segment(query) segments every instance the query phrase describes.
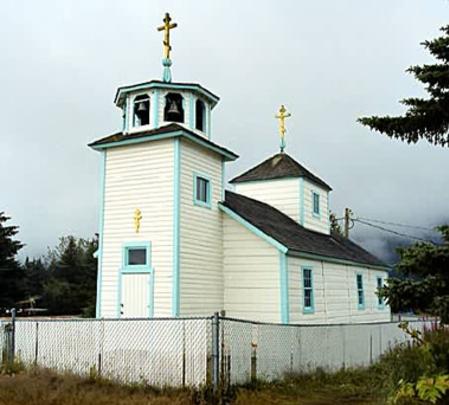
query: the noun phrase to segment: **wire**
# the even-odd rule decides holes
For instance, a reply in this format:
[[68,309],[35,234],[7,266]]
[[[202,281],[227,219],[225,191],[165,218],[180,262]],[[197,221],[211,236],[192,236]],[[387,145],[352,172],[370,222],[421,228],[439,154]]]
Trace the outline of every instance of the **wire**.
[[377,229],[403,237],[420,241],[434,244],[434,242],[430,240],[427,240],[422,238],[407,234],[395,231],[395,230],[390,229],[380,226],[381,225],[372,224],[363,220],[364,219],[357,218],[359,219],[353,219],[353,221],[369,226],[370,226]]
[[386,225],[390,225],[399,227],[403,227],[416,229],[434,232],[436,232],[436,230],[432,228],[428,228],[420,226],[414,225],[403,224],[392,222],[390,222],[379,220],[361,217],[357,219],[383,224]]

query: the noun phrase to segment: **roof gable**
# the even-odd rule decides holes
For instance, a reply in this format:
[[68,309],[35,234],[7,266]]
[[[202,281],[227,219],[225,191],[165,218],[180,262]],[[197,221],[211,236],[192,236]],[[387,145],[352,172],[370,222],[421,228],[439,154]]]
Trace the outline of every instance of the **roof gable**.
[[287,248],[289,254],[293,255],[307,254],[329,258],[364,266],[370,266],[386,268],[389,267],[376,257],[365,250],[350,240],[337,235],[329,235],[309,230],[300,225],[292,219],[278,210],[267,204],[226,190],[225,201],[221,204],[228,208],[255,227]]
[[252,181],[268,180],[284,178],[290,178],[303,177],[328,190],[332,190],[330,186],[318,177],[316,176],[286,153],[278,153],[231,180],[230,183],[240,183]]
[[220,154],[227,160],[234,160],[238,158],[238,155],[231,151],[214,143],[207,139],[193,132],[178,124],[173,123],[161,127],[149,130],[130,133],[119,132],[105,137],[88,144],[88,146],[96,150],[100,150],[119,146],[132,144],[182,136],[194,142]]

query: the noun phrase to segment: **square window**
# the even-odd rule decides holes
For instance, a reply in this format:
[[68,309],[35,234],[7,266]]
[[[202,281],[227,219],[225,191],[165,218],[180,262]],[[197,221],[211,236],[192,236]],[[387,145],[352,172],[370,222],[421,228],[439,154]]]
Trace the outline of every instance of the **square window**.
[[146,265],[147,259],[147,250],[144,248],[128,248],[127,255],[127,265],[131,266],[136,265]]
[[211,208],[211,187],[210,180],[203,176],[195,175],[194,178],[194,203],[201,206]]
[[313,214],[318,215],[320,214],[320,196],[318,193],[314,192],[313,193]]

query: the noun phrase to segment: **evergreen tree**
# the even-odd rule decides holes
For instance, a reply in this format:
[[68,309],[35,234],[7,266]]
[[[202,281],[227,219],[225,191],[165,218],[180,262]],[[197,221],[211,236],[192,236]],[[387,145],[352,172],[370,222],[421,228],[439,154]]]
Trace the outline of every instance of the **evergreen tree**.
[[381,290],[381,295],[386,298],[393,311],[412,310],[439,316],[443,323],[449,324],[449,225],[445,225],[438,228],[442,235],[443,242],[437,245],[431,243],[421,242],[409,247],[398,249],[400,260],[396,269],[399,275],[406,278],[392,278],[388,280],[388,285]]
[[16,259],[17,252],[24,246],[21,242],[13,239],[18,232],[18,226],[6,226],[5,224],[10,218],[5,215],[4,212],[0,212],[0,284],[1,288],[0,301],[0,308],[12,308],[16,302],[22,298],[23,288],[23,273]]
[[388,116],[382,117],[375,116],[359,118],[359,122],[392,138],[396,138],[409,143],[415,143],[422,138],[433,144],[449,147],[449,25],[442,28],[444,35],[433,40],[423,42],[424,47],[437,59],[438,63],[426,65],[410,67],[407,71],[415,76],[415,78],[426,86],[426,90],[429,94],[429,98],[408,98],[401,101],[408,109],[404,116],[392,117]]

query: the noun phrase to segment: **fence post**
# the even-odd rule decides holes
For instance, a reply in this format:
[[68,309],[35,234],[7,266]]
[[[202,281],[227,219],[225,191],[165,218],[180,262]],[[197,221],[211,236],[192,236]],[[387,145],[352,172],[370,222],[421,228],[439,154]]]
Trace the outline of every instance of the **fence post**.
[[9,358],[10,360],[10,364],[13,364],[15,360],[15,334],[16,314],[16,309],[12,307],[11,312],[11,342]]
[[38,361],[39,343],[39,322],[36,322],[36,329],[35,334],[36,332],[35,339],[35,357],[34,364],[37,365]]
[[212,384],[215,390],[219,385],[220,356],[219,349],[220,339],[219,335],[220,327],[220,321],[219,314],[217,311],[212,318]]

